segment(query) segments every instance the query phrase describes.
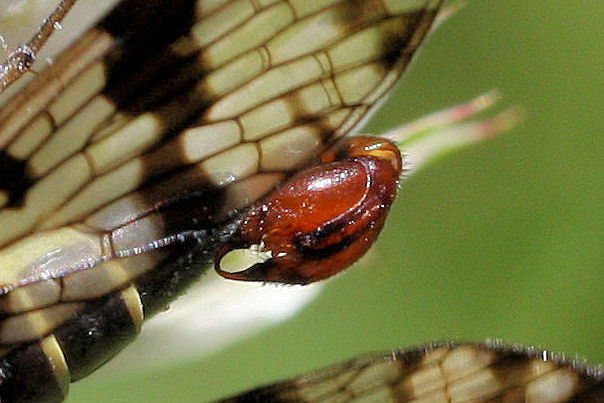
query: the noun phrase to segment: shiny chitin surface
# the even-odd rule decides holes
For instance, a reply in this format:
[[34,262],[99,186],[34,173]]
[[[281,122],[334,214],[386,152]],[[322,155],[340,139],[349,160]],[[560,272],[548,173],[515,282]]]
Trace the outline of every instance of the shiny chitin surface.
[[438,343],[423,347],[391,351],[383,354],[366,355],[336,366],[318,371],[287,381],[256,389],[224,401],[226,402],[438,402],[604,402],[604,375],[600,368],[590,366],[581,361],[568,361],[563,356],[533,348],[506,345],[496,342],[486,344],[458,343]]
[[[69,382],[80,379],[108,360],[139,332],[143,320],[161,308],[201,274],[228,228],[220,227],[232,211],[248,206],[336,139],[355,130],[377,102],[397,80],[432,24],[439,1],[233,0],[124,0],[102,21],[82,37],[0,111],[0,399],[4,401],[35,400],[60,401],[66,395]],[[188,243],[178,240],[188,233]]]
[[[327,278],[345,269],[365,254],[376,239],[383,226],[391,205],[395,198],[403,165],[401,155],[396,145],[384,138],[363,136],[342,139],[321,156],[322,164],[303,171],[284,182],[266,198],[252,207],[243,215],[241,223],[234,235],[220,249],[216,259],[215,268],[223,277],[238,280],[274,282],[294,284],[306,284]],[[242,248],[253,248],[256,253],[268,255],[266,260],[233,272],[223,271],[220,259],[230,251]]]

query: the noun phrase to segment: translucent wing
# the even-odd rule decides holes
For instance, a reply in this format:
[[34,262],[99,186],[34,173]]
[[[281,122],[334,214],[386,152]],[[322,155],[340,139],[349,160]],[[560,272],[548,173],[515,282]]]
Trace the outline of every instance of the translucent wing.
[[[204,237],[234,209],[245,207],[314,156],[317,151],[336,138],[355,130],[402,73],[433,21],[440,1],[230,0],[197,1],[189,0],[155,1],[125,0],[93,29],[86,33],[25,89],[0,110],[0,346],[5,352],[5,364],[20,368],[18,363],[39,360],[52,364],[44,376],[54,379],[63,395],[66,382],[86,375],[109,357],[137,332],[143,319],[159,309],[202,272],[201,266],[211,255],[211,243]],[[173,246],[175,237],[196,230],[195,247]],[[111,337],[90,338],[90,322],[102,318],[94,330]],[[19,382],[33,383],[37,378],[30,371]],[[84,339],[89,344],[85,352],[80,346]]]
[[488,344],[456,343],[439,343],[412,349],[396,350],[383,354],[367,355],[336,366],[299,377],[295,379],[260,388],[226,400],[230,402],[349,402],[528,402],[594,402],[604,400],[604,375],[599,368],[593,367],[579,361],[566,361],[563,356],[536,349],[505,345],[494,342]]

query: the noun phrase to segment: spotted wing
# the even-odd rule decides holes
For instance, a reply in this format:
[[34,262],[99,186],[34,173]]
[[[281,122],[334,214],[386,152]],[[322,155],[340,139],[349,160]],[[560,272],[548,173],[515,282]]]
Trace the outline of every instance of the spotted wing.
[[[224,220],[230,211],[248,205],[338,137],[354,131],[401,74],[434,20],[439,0],[259,0],[125,0],[100,23],[84,35],[18,95],[6,103],[0,113],[0,345],[7,366],[20,368],[18,362],[46,361],[52,378],[65,389],[65,379],[79,379],[105,361],[139,329],[142,319],[158,309],[200,273],[199,263],[211,256],[209,249],[196,254],[167,247],[171,238],[192,230],[200,234]],[[91,322],[98,333],[113,335],[97,340],[89,336]],[[82,349],[77,334],[97,347]],[[30,370],[20,382],[36,381]],[[16,382],[14,390],[24,387]]]
[[226,400],[225,402],[420,402],[593,402],[604,400],[604,375],[600,369],[578,361],[566,361],[564,357],[545,351],[517,346],[507,346],[500,343],[479,344],[463,343],[439,343],[428,346],[360,357],[334,367],[322,370],[291,380],[260,388]]

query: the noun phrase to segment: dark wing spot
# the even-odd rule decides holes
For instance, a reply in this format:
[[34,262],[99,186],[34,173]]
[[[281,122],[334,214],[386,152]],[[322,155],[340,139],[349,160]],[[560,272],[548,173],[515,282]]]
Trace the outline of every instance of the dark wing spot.
[[408,58],[416,51],[418,44],[409,44],[412,37],[417,30],[420,23],[425,12],[423,10],[405,15],[404,18],[407,24],[405,30],[392,35],[385,39],[382,44],[383,48],[382,53],[383,54],[382,63],[387,69],[391,69],[406,54]]
[[10,155],[4,150],[0,150],[0,188],[8,193],[9,196],[8,207],[20,207],[23,205],[25,194],[32,184],[33,180],[27,177],[26,170],[27,161],[17,159]]

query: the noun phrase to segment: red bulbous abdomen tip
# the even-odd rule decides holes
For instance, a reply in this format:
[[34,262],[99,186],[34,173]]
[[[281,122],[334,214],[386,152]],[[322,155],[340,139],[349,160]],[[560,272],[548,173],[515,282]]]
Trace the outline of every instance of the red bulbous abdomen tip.
[[[323,164],[308,169],[294,176],[281,185],[261,202],[248,210],[232,240],[218,252],[215,261],[216,271],[224,277],[237,280],[277,282],[293,284],[304,284],[328,278],[346,268],[365,254],[378,235],[384,223],[390,207],[396,195],[398,179],[402,168],[400,153],[395,145],[381,138],[361,137],[345,140],[323,154]],[[247,256],[248,260],[225,265],[225,257],[235,251]]]

